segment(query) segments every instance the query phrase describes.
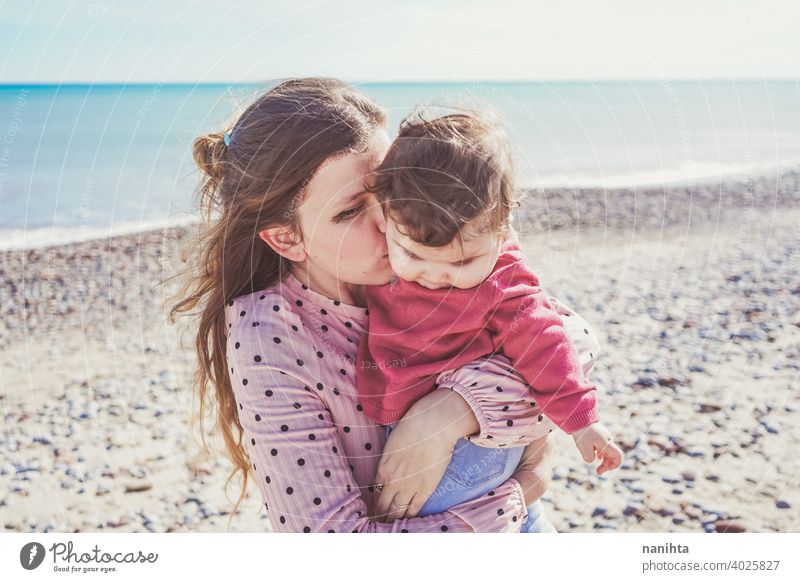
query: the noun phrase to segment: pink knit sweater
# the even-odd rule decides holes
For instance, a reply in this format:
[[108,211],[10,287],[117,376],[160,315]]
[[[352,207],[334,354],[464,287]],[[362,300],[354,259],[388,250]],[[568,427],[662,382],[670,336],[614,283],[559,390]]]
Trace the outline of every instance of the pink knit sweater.
[[527,266],[516,235],[512,230],[491,273],[481,284],[469,289],[428,289],[416,283],[397,279],[390,284],[368,288],[367,300],[371,315],[368,333],[362,337],[357,360],[357,385],[362,404],[368,416],[381,423],[395,422],[404,415],[413,402],[435,389],[436,379],[442,371],[462,367],[479,357],[500,352],[508,356],[515,370],[530,384],[533,397],[546,416],[568,434],[599,420],[595,397],[595,386],[586,379],[579,358],[560,316],[543,292],[537,278]]
[[[355,358],[359,338],[367,326],[369,310],[334,301],[305,287],[292,276],[261,292],[240,296],[225,307],[228,330],[227,359],[245,447],[253,466],[253,474],[275,532],[518,532],[528,515],[519,483],[511,478],[490,493],[439,514],[380,524],[368,518],[375,502],[372,486],[384,445],[384,429],[364,415],[355,386]],[[511,371],[504,357],[479,360],[480,371],[468,367],[440,376],[440,389],[452,389],[463,395],[477,416],[481,431],[468,440],[486,446],[524,445],[547,433],[549,426],[532,403],[527,385]],[[587,370],[597,353],[595,335],[586,335],[594,344],[581,352]],[[483,383],[488,375],[497,381],[471,386],[479,378]]]

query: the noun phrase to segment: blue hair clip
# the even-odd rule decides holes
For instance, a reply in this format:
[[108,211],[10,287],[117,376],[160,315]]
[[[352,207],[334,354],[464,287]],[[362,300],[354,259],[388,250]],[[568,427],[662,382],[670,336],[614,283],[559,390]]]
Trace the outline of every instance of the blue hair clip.
[[224,135],[224,142],[226,146],[230,146],[231,140],[231,131],[227,131]]

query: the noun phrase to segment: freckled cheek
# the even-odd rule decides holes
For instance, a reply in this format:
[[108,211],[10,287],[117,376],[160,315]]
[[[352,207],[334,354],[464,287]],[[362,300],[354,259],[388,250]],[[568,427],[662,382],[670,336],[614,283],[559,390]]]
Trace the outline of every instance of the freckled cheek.
[[378,254],[377,249],[373,246],[365,243],[362,237],[356,232],[350,230],[342,239],[339,248],[339,256],[344,257],[349,261],[360,263],[374,263],[378,258]]
[[[380,260],[385,250],[385,237],[377,230],[365,228],[363,225],[353,225],[343,233],[339,233],[338,247],[338,252],[340,256],[344,255],[350,258],[366,262],[372,264]],[[336,235],[332,233],[330,238],[335,239]],[[377,232],[379,236],[374,236]]]
[[[342,235],[337,236],[337,233],[325,230],[321,228],[317,228],[310,234],[305,234],[305,247],[310,259],[316,262],[322,261],[331,262],[336,258],[342,254],[341,247],[341,241],[337,239]],[[309,233],[307,229],[304,233]]]

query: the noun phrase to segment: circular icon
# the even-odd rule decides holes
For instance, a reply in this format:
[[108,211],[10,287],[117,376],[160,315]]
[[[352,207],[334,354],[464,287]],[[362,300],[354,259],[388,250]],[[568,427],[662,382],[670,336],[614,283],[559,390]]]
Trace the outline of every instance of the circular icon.
[[45,557],[45,549],[43,545],[37,542],[31,542],[24,545],[20,552],[20,562],[23,568],[27,570],[33,570],[40,566]]

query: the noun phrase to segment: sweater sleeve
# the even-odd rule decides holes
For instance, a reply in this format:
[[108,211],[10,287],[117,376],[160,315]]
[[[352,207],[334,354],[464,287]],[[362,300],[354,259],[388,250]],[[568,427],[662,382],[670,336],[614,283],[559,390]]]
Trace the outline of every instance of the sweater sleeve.
[[[384,523],[373,521],[368,517],[368,510],[348,465],[334,420],[322,399],[290,373],[263,362],[254,362],[230,344],[227,350],[238,415],[243,432],[242,438],[253,467],[254,475],[275,532],[489,532],[518,531],[527,518],[523,492],[518,482],[510,478],[492,492],[442,513]],[[237,337],[254,332],[241,328]]]
[[498,280],[489,326],[495,339],[495,349],[502,351],[514,363],[514,367],[531,387],[534,399],[545,415],[564,431],[570,434],[599,420],[594,385],[587,380],[578,354],[573,346],[560,315],[550,304],[533,275],[525,276],[525,270],[521,276],[514,276],[509,283]]
[[[487,447],[524,446],[542,437],[556,426],[546,418],[542,417],[543,413],[524,378],[514,369],[509,359],[500,352],[490,356],[480,358],[461,368],[441,373],[437,379],[438,389],[451,389],[460,394],[472,409],[479,423],[479,433],[467,437],[472,443]],[[547,297],[550,304],[561,317],[565,330],[576,349],[583,372],[587,375],[593,367],[601,351],[600,343],[594,330],[583,317],[556,297]]]

